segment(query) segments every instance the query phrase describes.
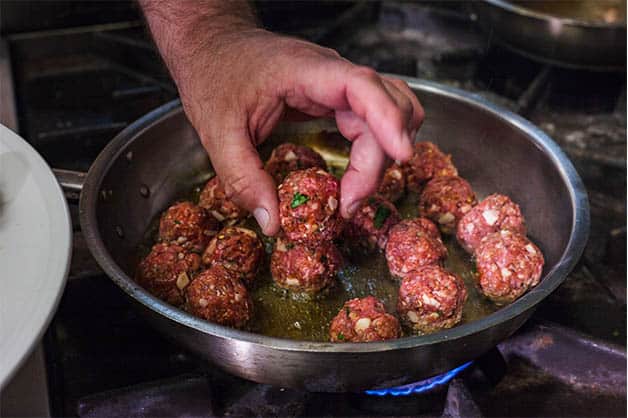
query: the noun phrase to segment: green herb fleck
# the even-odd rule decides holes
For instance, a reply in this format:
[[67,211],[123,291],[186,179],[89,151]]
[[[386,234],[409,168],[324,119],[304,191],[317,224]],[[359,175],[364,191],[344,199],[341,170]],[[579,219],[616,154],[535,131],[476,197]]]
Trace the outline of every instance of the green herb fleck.
[[291,208],[294,209],[305,203],[309,200],[309,197],[299,192],[296,192],[293,196],[293,198],[291,204]]
[[295,245],[292,243],[287,243],[286,246],[287,249],[289,250],[293,249]]
[[383,205],[379,205],[376,211],[374,219],[374,226],[378,229],[380,229],[391,214],[391,210]]
[[339,332],[337,336],[337,339],[341,341],[344,341],[345,337],[343,333],[341,332]]
[[376,203],[377,201],[378,200],[373,197],[370,197],[368,201],[369,205],[370,203],[371,205]]
[[346,316],[348,317],[350,314],[350,310],[347,306],[347,308],[345,308]]

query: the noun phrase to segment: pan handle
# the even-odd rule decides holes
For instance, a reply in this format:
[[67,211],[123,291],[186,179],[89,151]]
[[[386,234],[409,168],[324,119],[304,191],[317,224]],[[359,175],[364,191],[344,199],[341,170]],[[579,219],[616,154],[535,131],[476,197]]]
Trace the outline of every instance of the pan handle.
[[64,191],[67,198],[73,200],[78,200],[84,184],[87,173],[83,172],[61,169],[52,169],[53,172]]

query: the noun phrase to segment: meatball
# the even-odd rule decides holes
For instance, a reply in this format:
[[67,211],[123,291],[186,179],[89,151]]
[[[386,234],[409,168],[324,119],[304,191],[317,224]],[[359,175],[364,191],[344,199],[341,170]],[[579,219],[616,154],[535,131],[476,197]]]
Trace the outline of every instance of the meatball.
[[325,161],[321,155],[309,147],[288,143],[283,143],[274,149],[265,165],[265,169],[275,180],[279,185],[290,172],[315,167],[327,170],[327,166]]
[[525,221],[518,205],[512,201],[509,197],[499,194],[492,194],[483,200],[460,219],[457,228],[457,240],[466,251],[472,253],[476,250],[483,238],[492,233],[502,230],[510,230],[525,236],[526,232]]
[[349,242],[354,242],[369,250],[372,250],[378,247],[383,250],[385,248],[390,228],[400,221],[400,217],[394,205],[388,201],[378,197],[371,197],[364,202],[356,212],[352,219],[348,222],[344,230],[344,234],[347,238]]
[[337,237],[342,230],[342,220],[338,211],[339,193],[339,182],[334,176],[319,168],[312,168],[290,173],[278,188],[280,218],[281,226],[288,240],[309,245],[316,245],[323,241],[328,241]]
[[458,172],[451,160],[451,156],[444,154],[433,142],[417,142],[415,145],[415,151],[411,159],[402,166],[406,176],[406,183],[409,190],[419,193],[425,184],[433,178],[447,176],[457,176]]
[[399,291],[397,310],[402,322],[416,331],[426,334],[451,327],[459,323],[462,317],[462,310],[467,297],[467,292],[463,280],[457,276],[436,265],[430,265],[409,273],[403,278]]
[[205,248],[210,240],[217,232],[220,228],[218,222],[214,219],[202,208],[188,201],[183,201],[172,206],[163,214],[160,220],[159,231],[159,240],[166,242],[174,242],[185,248],[195,252],[202,252]]
[[313,294],[331,286],[334,282],[335,276],[342,263],[342,256],[333,243],[322,243],[315,247],[308,247],[304,245],[289,242],[282,238],[278,238],[271,259],[270,269],[273,279],[278,286],[295,292]]
[[242,328],[252,316],[252,302],[246,288],[240,279],[235,277],[220,265],[215,265],[199,274],[186,289],[187,308],[190,313],[203,319],[223,325]]
[[482,293],[497,304],[502,305],[512,302],[539,283],[544,263],[544,258],[539,248],[523,235],[509,230],[502,230],[485,237],[477,249],[475,255],[479,287]]
[[365,342],[378,341],[399,338],[401,334],[401,329],[397,318],[386,312],[382,302],[371,295],[361,299],[357,298],[345,302],[339,313],[333,319],[330,326],[330,338],[332,342]]
[[443,233],[451,234],[455,233],[457,224],[462,217],[471,210],[476,203],[474,192],[468,182],[460,177],[453,176],[451,177],[439,177],[429,181],[424,188],[420,195],[419,202],[419,212],[420,216],[426,217],[437,223]]
[[403,169],[396,162],[386,169],[383,175],[383,177],[377,192],[377,195],[391,202],[395,202],[401,198],[405,194],[406,180]]
[[392,275],[398,277],[402,277],[411,271],[416,270],[423,266],[440,263],[447,255],[447,250],[442,241],[435,225],[430,221],[426,219],[419,218],[415,219],[403,220],[391,228],[389,233],[385,251],[386,258],[389,270]]
[[199,196],[199,206],[205,208],[218,222],[224,222],[228,225],[232,225],[244,218],[248,215],[244,209],[240,208],[226,196],[225,190],[223,186],[219,181],[218,177],[216,175],[208,181]]
[[155,296],[177,307],[184,303],[183,292],[190,282],[194,273],[199,270],[201,263],[200,255],[188,251],[179,245],[171,243],[158,243],[152,247],[151,252],[140,263],[137,269],[136,276],[137,283]]
[[209,266],[219,264],[237,277],[244,281],[245,284],[252,284],[264,255],[264,249],[261,241],[255,232],[249,229],[238,227],[230,226],[221,230],[210,242],[203,255],[202,260],[204,264]]

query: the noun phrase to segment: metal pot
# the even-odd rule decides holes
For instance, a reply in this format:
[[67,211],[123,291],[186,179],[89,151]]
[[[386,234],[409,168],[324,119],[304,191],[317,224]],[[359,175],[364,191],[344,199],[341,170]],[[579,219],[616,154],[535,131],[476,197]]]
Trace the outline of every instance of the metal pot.
[[626,22],[609,23],[599,22],[589,22],[559,17],[534,11],[520,6],[515,2],[503,0],[483,0],[470,3],[481,26],[488,35],[493,40],[527,57],[554,65],[579,69],[600,70],[620,70],[626,67]]
[[[530,234],[546,255],[546,266],[542,282],[519,300],[482,319],[433,334],[383,342],[334,344],[325,342],[308,342],[273,338],[225,327],[196,318],[153,297],[133,281],[136,248],[151,221],[177,196],[199,180],[198,175],[210,169],[209,160],[177,101],[165,105],[138,120],[123,131],[101,152],[84,181],[80,201],[81,226],[91,252],[104,270],[121,289],[128,294],[156,328],[182,345],[231,373],[254,381],[315,391],[350,391],[397,385],[441,373],[481,355],[517,330],[532,313],[535,307],[561,283],[579,258],[586,242],[589,224],[588,201],[581,181],[570,162],[557,145],[540,130],[521,118],[465,92],[415,79],[406,79],[421,100],[428,114],[419,136],[434,141],[452,154],[462,176],[468,179],[480,196],[493,192],[507,193],[520,204],[528,219]],[[305,130],[321,131],[326,122],[317,121],[308,124],[279,126],[277,136]],[[82,181],[79,177],[71,186],[79,190]]]

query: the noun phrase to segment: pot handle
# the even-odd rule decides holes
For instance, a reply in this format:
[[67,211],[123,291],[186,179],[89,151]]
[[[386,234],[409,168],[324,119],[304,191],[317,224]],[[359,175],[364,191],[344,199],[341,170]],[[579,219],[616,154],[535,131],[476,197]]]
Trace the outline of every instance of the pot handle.
[[84,184],[87,174],[88,173],[83,172],[61,169],[52,169],[53,172],[64,191],[67,198],[74,200],[78,200]]

